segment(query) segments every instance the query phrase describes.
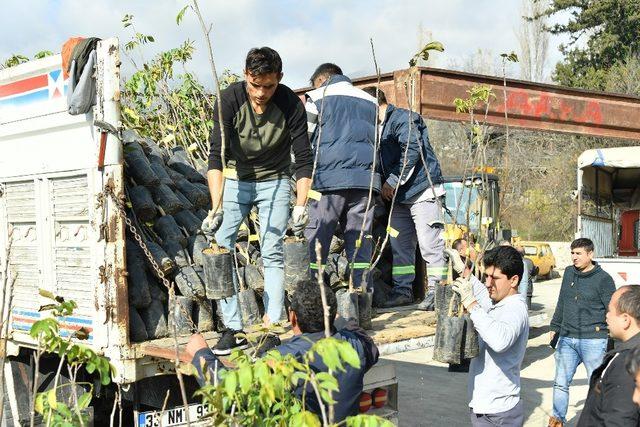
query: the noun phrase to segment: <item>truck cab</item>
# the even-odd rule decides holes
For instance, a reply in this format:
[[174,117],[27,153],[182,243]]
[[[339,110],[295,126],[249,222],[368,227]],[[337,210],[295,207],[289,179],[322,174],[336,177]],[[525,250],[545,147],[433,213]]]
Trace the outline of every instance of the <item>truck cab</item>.
[[577,187],[578,216],[576,237],[588,237],[594,242],[596,260],[613,278],[617,287],[630,284],[640,284],[640,227],[639,215],[640,209],[640,146],[602,149],[594,149],[583,152],[578,158]]

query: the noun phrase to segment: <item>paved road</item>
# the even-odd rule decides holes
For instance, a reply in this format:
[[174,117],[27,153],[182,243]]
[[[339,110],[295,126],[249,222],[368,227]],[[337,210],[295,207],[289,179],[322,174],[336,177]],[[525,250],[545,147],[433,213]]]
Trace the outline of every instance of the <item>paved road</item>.
[[[396,364],[399,386],[400,426],[431,426],[444,425],[448,427],[469,426],[467,390],[467,373],[451,373],[447,371],[447,365],[432,361],[432,348],[386,356],[385,359]],[[548,323],[554,310],[560,286],[560,278],[551,280],[539,282],[535,284],[532,308],[535,314],[546,314],[546,320],[540,325],[531,327],[527,349],[523,364],[521,385],[525,408],[525,426],[546,427],[552,406],[552,386],[555,367],[552,351],[548,345]],[[567,417],[569,421],[568,426],[575,425],[586,396],[588,388],[585,369],[579,366],[570,391],[570,403]]]

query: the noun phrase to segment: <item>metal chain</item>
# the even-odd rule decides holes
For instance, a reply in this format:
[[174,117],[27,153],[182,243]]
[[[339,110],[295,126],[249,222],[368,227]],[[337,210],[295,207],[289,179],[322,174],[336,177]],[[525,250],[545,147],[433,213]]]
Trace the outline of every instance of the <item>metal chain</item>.
[[[144,242],[142,237],[130,219],[126,214],[125,204],[123,196],[119,197],[115,194],[114,189],[112,185],[106,185],[104,191],[113,201],[119,212],[123,217],[126,224],[129,230],[132,234],[135,240],[144,253],[156,274],[161,280],[163,284],[168,291],[170,300],[175,300],[175,291],[174,284],[167,279],[165,275],[156,262],[147,246]],[[191,315],[186,313],[184,307],[180,306],[182,313],[185,317],[194,331],[198,330],[193,320]],[[175,317],[175,313],[173,313],[173,317]]]

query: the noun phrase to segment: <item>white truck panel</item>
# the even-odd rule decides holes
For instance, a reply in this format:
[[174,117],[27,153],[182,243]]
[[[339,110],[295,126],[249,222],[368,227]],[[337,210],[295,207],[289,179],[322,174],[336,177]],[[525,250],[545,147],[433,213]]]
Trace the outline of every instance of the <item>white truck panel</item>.
[[634,257],[617,257],[615,258],[597,258],[596,260],[606,272],[610,274],[616,284],[616,288],[627,285],[640,285],[640,258]]
[[[94,117],[119,127],[119,60],[117,39],[109,39],[98,44],[97,85],[98,103],[89,114],[72,116],[67,113],[66,94],[68,81],[63,78],[60,55],[26,63],[0,72],[0,225],[0,243],[4,249],[11,242],[9,265],[9,280],[15,279],[12,295],[9,352],[15,353],[20,345],[33,346],[35,342],[27,335],[31,325],[45,314],[37,310],[46,302],[38,293],[39,289],[45,289],[68,300],[72,299],[79,305],[73,315],[61,320],[61,335],[66,336],[83,326],[90,331],[88,343],[97,351],[108,355],[116,366],[122,368],[123,350],[128,342],[128,312],[124,256],[124,232],[110,200],[98,201],[108,181],[112,183],[117,194],[122,191],[122,151],[120,141],[111,134],[106,139],[104,169],[97,168],[101,131],[93,125]],[[118,372],[121,382],[136,375],[123,369]],[[123,308],[118,309],[118,298]]]

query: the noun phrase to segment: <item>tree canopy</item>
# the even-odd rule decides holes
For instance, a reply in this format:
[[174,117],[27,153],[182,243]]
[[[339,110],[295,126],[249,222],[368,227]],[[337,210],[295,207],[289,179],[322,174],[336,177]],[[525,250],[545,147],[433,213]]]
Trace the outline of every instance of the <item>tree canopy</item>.
[[553,34],[565,34],[570,36],[568,43],[561,45],[560,49],[565,59],[557,64],[552,78],[559,84],[590,89],[603,90],[607,88],[608,73],[610,69],[626,62],[633,58],[637,58],[640,52],[640,0],[553,0],[543,15],[563,20],[547,28]]

